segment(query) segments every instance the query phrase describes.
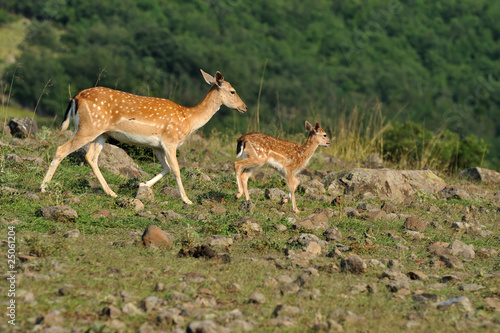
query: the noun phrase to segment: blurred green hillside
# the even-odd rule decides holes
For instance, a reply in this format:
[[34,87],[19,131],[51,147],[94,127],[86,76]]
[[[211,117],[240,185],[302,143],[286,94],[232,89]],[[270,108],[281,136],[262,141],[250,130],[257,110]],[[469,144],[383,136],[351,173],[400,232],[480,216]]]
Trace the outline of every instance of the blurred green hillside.
[[[5,0],[0,3],[0,29],[22,22],[17,33],[10,33],[2,44],[0,66],[3,92],[12,91],[11,99],[32,109],[42,96],[37,112],[49,115],[63,114],[69,95],[96,84],[139,94],[169,98],[183,105],[196,105],[208,89],[199,72],[200,67],[212,74],[220,70],[250,108],[245,116],[224,108],[208,124],[205,130],[231,128],[243,132],[254,126],[258,104],[260,130],[272,134],[278,131],[295,133],[302,130],[303,120],[327,122],[334,128],[336,118],[358,107],[368,113],[380,108],[385,119],[414,122],[432,131],[445,127],[463,138],[473,135],[484,139],[490,146],[488,158],[492,166],[500,166],[500,2],[482,0],[406,1],[356,0],[336,1],[192,0],[188,1],[146,0],[75,1],[69,0],[26,1]],[[14,46],[10,55],[4,43]],[[17,42],[19,36],[25,36],[22,43]]]

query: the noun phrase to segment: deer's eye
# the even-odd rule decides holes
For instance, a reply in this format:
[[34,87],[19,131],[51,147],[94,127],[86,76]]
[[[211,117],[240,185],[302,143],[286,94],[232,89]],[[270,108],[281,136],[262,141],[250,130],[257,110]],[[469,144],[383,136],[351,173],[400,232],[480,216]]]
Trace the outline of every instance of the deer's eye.
[[325,134],[322,136],[325,138],[328,136]]
[[230,92],[233,96],[235,93],[234,89],[233,91],[230,91]]

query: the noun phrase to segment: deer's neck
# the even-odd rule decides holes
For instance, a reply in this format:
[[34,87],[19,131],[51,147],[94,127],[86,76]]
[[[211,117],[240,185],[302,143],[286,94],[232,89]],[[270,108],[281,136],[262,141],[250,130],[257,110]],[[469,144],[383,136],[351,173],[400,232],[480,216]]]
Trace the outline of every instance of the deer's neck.
[[222,104],[221,99],[216,87],[214,86],[208,93],[202,101],[197,105],[193,107],[189,108],[189,112],[192,113],[193,129],[195,130],[200,128],[206,124],[214,115],[220,108]]
[[303,165],[307,164],[307,163],[312,156],[316,150],[318,148],[319,144],[313,140],[313,136],[309,134],[309,136],[305,142],[299,147],[299,156],[301,157],[301,161]]

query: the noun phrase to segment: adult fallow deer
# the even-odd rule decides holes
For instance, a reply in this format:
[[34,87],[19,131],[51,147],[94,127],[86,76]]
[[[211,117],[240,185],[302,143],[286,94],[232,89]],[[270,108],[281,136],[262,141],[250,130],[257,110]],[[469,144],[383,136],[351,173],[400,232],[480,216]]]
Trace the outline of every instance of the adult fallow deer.
[[296,205],[294,192],[299,184],[299,180],[296,176],[307,164],[313,154],[319,146],[330,146],[331,142],[326,133],[317,122],[315,126],[306,121],[305,124],[306,129],[310,133],[304,144],[300,145],[264,134],[260,133],[252,133],[246,134],[238,139],[237,148],[237,156],[244,159],[234,163],[238,187],[238,192],[236,196],[239,199],[244,193],[246,200],[250,200],[247,184],[249,178],[255,168],[262,166],[266,164],[276,169],[285,179],[290,192],[284,201],[287,202],[291,197],[293,209],[297,214],[299,211]]
[[166,99],[140,96],[103,87],[97,87],[84,90],[71,99],[60,128],[61,131],[68,128],[72,116],[76,126],[76,133],[69,141],[58,148],[41,185],[41,192],[45,191],[57,168],[63,158],[86,144],[90,143],[86,158],[106,194],[116,198],[115,193],[110,189],[98,167],[98,157],[108,136],[124,143],[151,147],[163,167],[163,171],[151,179],[140,185],[151,187],[172,169],[174,173],[182,200],[188,204],[192,204],[185,193],[181,180],[179,167],[176,155],[176,150],[192,132],[204,126],[220,108],[223,104],[242,113],[248,109],[229,82],[225,81],[223,75],[217,71],[215,78],[201,69],[204,79],[212,88],[200,103],[193,107],[185,107]]

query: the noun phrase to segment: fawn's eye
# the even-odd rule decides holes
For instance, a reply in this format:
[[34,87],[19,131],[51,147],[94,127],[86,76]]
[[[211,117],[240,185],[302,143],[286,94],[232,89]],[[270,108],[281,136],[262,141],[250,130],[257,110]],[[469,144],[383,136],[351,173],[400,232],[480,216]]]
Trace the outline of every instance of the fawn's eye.
[[325,134],[322,136],[325,138],[328,136]]
[[234,89],[233,91],[230,91],[230,92],[233,96],[235,93]]

